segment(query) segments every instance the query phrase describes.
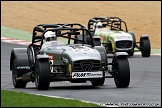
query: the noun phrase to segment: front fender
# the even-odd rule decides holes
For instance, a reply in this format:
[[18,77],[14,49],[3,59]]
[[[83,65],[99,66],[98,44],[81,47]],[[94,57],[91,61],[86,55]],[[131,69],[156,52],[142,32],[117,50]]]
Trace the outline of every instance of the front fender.
[[128,53],[124,52],[116,52],[114,55],[117,57],[121,56],[125,57],[128,56]]
[[13,48],[11,52],[10,59],[10,70],[12,70],[12,68],[13,60],[16,59],[16,63],[17,69],[23,69],[30,70],[29,61],[28,62],[27,48]]
[[36,56],[36,59],[42,60],[40,59],[49,59],[51,57],[48,55],[44,54],[40,54]]

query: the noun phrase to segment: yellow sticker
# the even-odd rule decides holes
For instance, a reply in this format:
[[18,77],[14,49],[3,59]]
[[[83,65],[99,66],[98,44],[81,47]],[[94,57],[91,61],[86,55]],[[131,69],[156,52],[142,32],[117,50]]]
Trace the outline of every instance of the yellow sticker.
[[72,71],[71,64],[69,64],[69,71],[71,74]]
[[114,43],[112,43],[112,48],[114,52]]

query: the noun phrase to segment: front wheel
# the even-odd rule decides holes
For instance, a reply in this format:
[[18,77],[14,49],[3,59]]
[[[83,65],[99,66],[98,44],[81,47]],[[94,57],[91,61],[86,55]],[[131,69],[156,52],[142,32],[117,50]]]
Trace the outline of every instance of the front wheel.
[[112,72],[113,70],[114,73],[114,80],[117,87],[118,88],[124,88],[129,86],[130,80],[130,69],[128,59],[125,57],[117,57],[113,58]]
[[50,80],[50,65],[48,60],[36,60],[35,71],[35,84],[37,89],[40,90],[47,90],[49,88]]
[[140,45],[142,57],[149,57],[150,55],[150,53],[151,51],[149,38],[141,38],[140,41]]

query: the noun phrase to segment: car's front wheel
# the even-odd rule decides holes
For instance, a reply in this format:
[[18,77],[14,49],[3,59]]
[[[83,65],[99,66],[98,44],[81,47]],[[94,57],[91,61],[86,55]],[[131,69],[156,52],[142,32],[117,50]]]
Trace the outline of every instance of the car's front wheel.
[[150,43],[149,38],[141,38],[140,41],[140,46],[142,57],[149,57],[151,52]]
[[49,89],[50,81],[50,65],[48,60],[36,60],[35,69],[35,84],[37,89],[40,90],[48,90]]
[[124,88],[129,86],[130,80],[130,69],[128,59],[125,57],[116,57],[112,59],[114,60],[113,61],[112,70],[114,74],[114,80],[117,87],[118,88]]

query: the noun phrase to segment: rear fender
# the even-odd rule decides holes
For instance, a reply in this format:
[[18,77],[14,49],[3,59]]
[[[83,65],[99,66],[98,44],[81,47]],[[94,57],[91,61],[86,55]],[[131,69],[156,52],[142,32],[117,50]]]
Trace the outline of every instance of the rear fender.
[[13,48],[11,52],[10,59],[10,70],[12,70],[12,68],[13,60],[16,59],[16,63],[17,71],[20,71],[18,70],[25,72],[26,72],[30,71],[29,60],[28,62],[27,48]]
[[149,35],[145,34],[141,36],[140,39],[145,39],[143,38],[148,39],[149,37]]

